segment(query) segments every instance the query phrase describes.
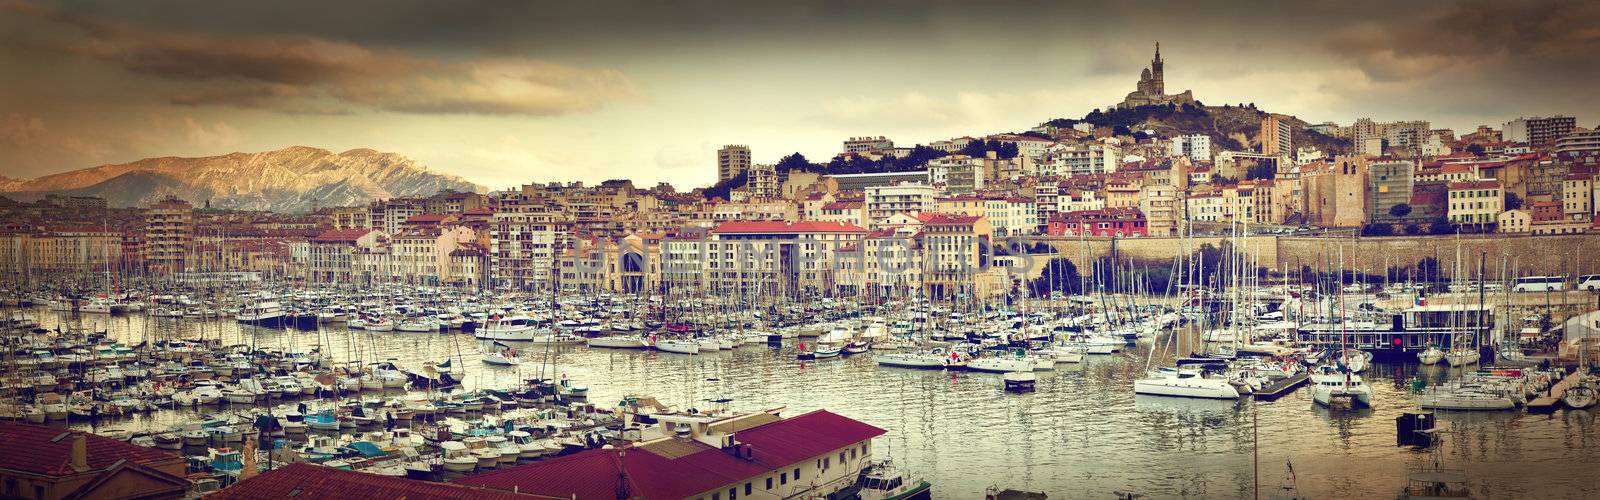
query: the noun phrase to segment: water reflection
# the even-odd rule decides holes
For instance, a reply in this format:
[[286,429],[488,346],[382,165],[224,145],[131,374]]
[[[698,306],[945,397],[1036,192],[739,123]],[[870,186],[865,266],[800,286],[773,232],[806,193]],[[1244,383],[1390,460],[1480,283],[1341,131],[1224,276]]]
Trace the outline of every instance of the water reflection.
[[[226,343],[285,350],[322,349],[338,361],[392,359],[408,367],[452,357],[465,369],[467,387],[502,387],[532,376],[566,376],[589,389],[594,402],[609,406],[628,394],[647,394],[677,408],[700,407],[717,398],[730,398],[738,411],[787,405],[791,414],[823,407],[886,429],[876,450],[931,478],[941,498],[973,498],[991,484],[1048,491],[1055,497],[1110,497],[1121,490],[1151,496],[1242,497],[1252,494],[1252,452],[1259,452],[1263,493],[1275,491],[1292,462],[1300,493],[1310,497],[1391,497],[1404,482],[1405,468],[1430,463],[1435,453],[1395,446],[1395,416],[1416,409],[1411,380],[1417,377],[1431,385],[1460,374],[1459,368],[1378,363],[1365,375],[1374,392],[1373,408],[1354,411],[1317,408],[1304,388],[1272,402],[1186,400],[1132,395],[1132,381],[1144,372],[1148,351],[1140,348],[1040,373],[1036,393],[1004,394],[999,375],[881,368],[865,356],[798,363],[793,345],[752,347],[697,355],[565,347],[519,346],[524,364],[513,368],[482,365],[479,354],[493,347],[462,334],[376,333],[332,328],[311,332],[241,328],[230,321],[149,321],[133,316],[88,318],[128,344],[160,338],[221,338]],[[1539,415],[1512,413],[1439,413],[1442,442],[1436,453],[1445,466],[1466,469],[1477,493],[1486,497],[1575,497],[1600,495],[1592,478],[1600,459],[1593,413],[1584,411]],[[158,428],[194,416],[193,412],[172,410],[114,423],[128,429]],[[40,314],[48,327],[56,321],[50,314]]]

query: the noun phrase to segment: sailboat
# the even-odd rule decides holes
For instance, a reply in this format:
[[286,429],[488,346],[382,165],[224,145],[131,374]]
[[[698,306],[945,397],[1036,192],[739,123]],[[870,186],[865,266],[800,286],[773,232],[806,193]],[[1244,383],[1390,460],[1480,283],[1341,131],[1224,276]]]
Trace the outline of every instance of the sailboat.
[[[1371,353],[1346,348],[1349,333],[1345,328],[1350,320],[1345,308],[1345,292],[1341,291],[1339,297],[1339,319],[1341,323],[1341,359],[1333,365],[1321,365],[1311,375],[1313,399],[1316,404],[1327,407],[1339,406],[1350,407],[1370,407],[1372,394],[1370,387],[1365,384],[1360,375],[1356,374],[1357,362],[1364,370]],[[1341,246],[1339,256],[1341,266],[1343,262]]]
[[1445,352],[1434,345],[1429,345],[1424,351],[1418,352],[1418,358],[1420,363],[1424,365],[1435,365],[1442,361],[1445,357]]
[[516,351],[509,346],[495,341],[494,344],[498,349],[483,354],[482,359],[485,364],[499,366],[514,366],[520,363],[520,359],[517,356]]

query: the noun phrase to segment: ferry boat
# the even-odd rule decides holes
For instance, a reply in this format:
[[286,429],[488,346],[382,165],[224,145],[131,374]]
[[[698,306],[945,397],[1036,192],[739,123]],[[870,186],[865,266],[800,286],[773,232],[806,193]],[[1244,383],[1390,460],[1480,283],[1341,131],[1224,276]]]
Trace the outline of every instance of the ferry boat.
[[1374,354],[1374,361],[1410,361],[1433,346],[1447,351],[1454,347],[1453,339],[1459,332],[1494,331],[1496,323],[1492,307],[1473,304],[1417,305],[1397,313],[1375,308],[1362,310],[1348,318],[1326,318],[1302,323],[1294,335],[1296,345],[1320,350],[1339,351],[1346,347],[1359,349]]

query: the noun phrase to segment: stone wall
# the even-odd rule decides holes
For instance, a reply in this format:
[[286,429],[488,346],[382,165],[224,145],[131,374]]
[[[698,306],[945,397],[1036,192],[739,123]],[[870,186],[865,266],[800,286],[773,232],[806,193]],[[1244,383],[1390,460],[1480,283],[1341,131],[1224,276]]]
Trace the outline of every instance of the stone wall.
[[[1443,272],[1452,273],[1458,254],[1462,262],[1462,273],[1475,277],[1480,254],[1484,252],[1488,276],[1492,279],[1500,277],[1502,266],[1511,274],[1519,276],[1561,274],[1572,276],[1583,274],[1600,274],[1600,233],[1561,235],[1477,235],[1366,237],[1256,236],[1240,239],[1243,247],[1259,266],[1292,271],[1303,265],[1325,269],[1331,264],[1338,268],[1342,256],[1343,267],[1378,274],[1391,266],[1408,267],[1427,257],[1437,257]],[[1164,238],[1116,238],[1115,245],[1119,260],[1154,262],[1170,261],[1177,255],[1190,254],[1204,244],[1220,246],[1229,237]],[[1112,254],[1112,238],[1046,238],[1058,253],[1081,268],[1099,257]]]

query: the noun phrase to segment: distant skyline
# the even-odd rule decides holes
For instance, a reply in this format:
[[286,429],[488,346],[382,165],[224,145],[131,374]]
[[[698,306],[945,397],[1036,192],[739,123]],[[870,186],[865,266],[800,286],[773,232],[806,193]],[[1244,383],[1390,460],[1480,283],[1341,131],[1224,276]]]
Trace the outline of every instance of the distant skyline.
[[883,2],[315,2],[89,1],[64,4],[0,0],[0,176],[27,178],[155,156],[205,156],[303,145],[336,150],[368,148],[405,154],[429,166],[496,189],[534,182],[628,178],[647,186],[663,180],[685,190],[715,181],[717,147],[746,143],[759,164],[798,151],[817,161],[832,157],[847,136],[884,135],[906,146],[962,135],[1025,130],[1048,118],[1077,116],[1122,100],[1160,41],[1169,94],[1191,89],[1206,104],[1243,103],[1313,121],[1424,119],[1462,133],[1522,116],[1571,115],[1586,129],[1600,121],[1600,2],[1202,2],[1053,3]]

